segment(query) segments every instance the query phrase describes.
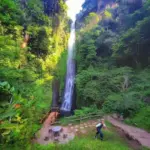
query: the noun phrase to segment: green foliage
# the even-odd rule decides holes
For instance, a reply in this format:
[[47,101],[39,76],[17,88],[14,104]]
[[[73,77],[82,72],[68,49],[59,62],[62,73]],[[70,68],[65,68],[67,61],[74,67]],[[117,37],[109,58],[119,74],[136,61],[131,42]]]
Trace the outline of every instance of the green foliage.
[[93,104],[96,104],[99,109],[101,107],[103,103],[111,93],[118,92],[122,91],[122,86],[121,86],[124,80],[123,77],[125,74],[129,74],[132,72],[130,68],[114,68],[110,70],[103,68],[98,69],[96,68],[88,68],[87,70],[83,70],[80,74],[78,74],[76,79],[77,89],[78,103],[76,103],[80,106],[89,106]]
[[[44,9],[43,4],[41,0],[29,0],[25,1],[15,0],[2,0],[0,3],[0,115],[0,145],[8,147],[14,147],[14,149],[18,147],[22,149],[31,149],[31,139],[40,127],[40,121],[43,116],[49,111],[51,102],[52,94],[51,80],[56,76],[55,72],[64,72],[57,75],[57,77],[63,80],[65,71],[61,71],[61,69],[56,65],[61,57],[62,53],[66,48],[68,38],[67,27],[68,27],[66,13],[66,6],[63,1],[60,1],[60,9],[62,14],[58,14],[53,18],[48,16],[44,13]],[[26,47],[22,48],[22,43],[25,43]],[[25,35],[29,35],[29,39],[26,39]],[[57,25],[54,29],[53,25],[57,23]],[[66,61],[64,57],[62,61]]]
[[22,14],[20,7],[19,9],[19,4],[14,1],[16,0],[9,1],[11,0],[1,0],[0,3],[0,13],[1,11],[0,16],[1,23],[3,23],[7,25],[14,24],[12,25],[17,24],[20,22],[21,16],[20,14]]
[[92,13],[89,14],[85,19],[86,29],[90,29],[99,22],[99,18],[97,14],[92,12]]
[[9,83],[6,81],[4,82],[0,82],[0,91],[6,94],[13,94],[14,90],[14,87],[11,87]]
[[29,26],[28,29],[29,35],[31,35],[30,45],[31,51],[31,52],[37,54],[35,55],[44,57],[46,55],[54,53],[55,48],[54,50],[53,46],[54,42],[52,35],[52,28],[51,28],[47,26]]
[[[91,31],[93,32],[84,32],[86,31],[81,32],[81,37],[82,38],[78,37],[80,39],[79,42],[77,40],[77,61],[79,68],[79,70],[82,69],[89,67],[90,65],[94,65],[96,60],[96,39],[100,33],[101,32],[95,29],[97,28],[95,28]],[[84,62],[84,63],[81,62],[85,61]]]
[[[59,14],[55,14],[53,18],[44,14],[44,8],[41,0],[29,0],[25,1],[13,0],[1,0],[0,3],[0,80],[0,114],[0,129],[1,133],[0,138],[0,144],[8,147],[12,147],[12,143],[17,150],[17,147],[24,149],[31,149],[31,138],[40,127],[39,121],[49,109],[52,94],[51,92],[51,80],[56,76],[60,81],[62,91],[64,87],[64,80],[66,69],[66,62],[67,54],[66,49],[68,37],[68,20],[66,16],[66,6],[62,0],[59,1]],[[76,79],[77,93],[77,105],[81,110],[75,110],[75,116],[83,115],[92,112],[97,112],[99,108],[109,113],[113,112],[122,113],[126,117],[133,117],[133,122],[129,120],[132,124],[137,123],[137,127],[142,127],[149,130],[149,122],[143,124],[143,120],[148,119],[149,115],[149,106],[145,106],[143,99],[149,98],[150,94],[149,73],[149,69],[143,70],[136,70],[131,68],[141,69],[148,66],[150,58],[149,52],[150,34],[149,30],[150,20],[149,16],[150,12],[150,0],[147,0],[145,4],[139,10],[133,11],[135,8],[133,5],[125,6],[120,1],[117,10],[104,10],[103,14],[90,13],[83,23],[85,25],[78,31],[76,48],[77,52],[76,58],[77,62],[77,75]],[[91,137],[84,139],[86,140],[76,139],[71,143],[66,145],[61,145],[56,149],[85,149],[83,148],[91,149],[91,145],[95,145],[92,149],[99,147],[108,149],[112,143],[103,143],[91,141]],[[126,146],[114,141],[114,149],[128,149]],[[29,35],[29,41],[26,43],[27,47],[23,49],[20,45],[25,41],[24,37],[25,33]],[[37,145],[36,149],[47,149],[47,147]],[[54,149],[55,145],[49,145],[48,149]]]
[[150,8],[149,10],[150,1],[148,0],[146,0],[144,4],[143,3],[143,7],[142,7],[131,14],[126,16],[128,17],[125,18],[124,27],[127,29],[133,27],[136,25],[137,21],[143,20],[144,18],[149,16],[150,14]]
[[[128,64],[131,66],[133,64],[135,65],[132,67],[139,66],[140,63],[142,66],[143,67],[147,66],[149,63],[149,52],[148,48],[150,36],[149,38],[149,30],[148,30],[150,23],[150,19],[148,16],[141,21],[138,22],[135,28],[132,28],[128,30],[128,31],[124,33],[120,39],[117,44],[114,44],[113,49],[116,52],[113,54],[119,54],[119,56],[123,56],[121,58],[126,56],[130,56],[132,60],[131,61],[132,64]],[[126,59],[125,61],[127,61]]]
[[150,131],[150,119],[149,121],[150,113],[150,106],[147,106],[142,108],[138,111],[139,112],[135,114],[134,117],[130,118],[131,119],[126,119],[126,123],[133,124],[131,125],[136,125],[137,127],[142,128],[148,131]]
[[150,35],[149,31],[150,21],[149,15],[150,13],[150,1],[148,0],[140,8],[137,3],[131,2],[133,4],[127,5],[125,1],[118,1],[119,6],[118,4],[117,8],[106,9],[98,15],[100,19],[94,26],[89,26],[92,20],[96,15],[92,13],[83,21],[83,25],[80,30],[77,34],[77,53],[76,57],[77,61],[77,74],[76,78],[77,96],[77,105],[79,109],[84,106],[89,107],[94,104],[100,109],[107,113],[113,113],[115,112],[121,114],[126,118],[126,117],[130,118],[135,117],[137,122],[142,122],[138,127],[142,127],[149,130],[149,123],[144,126],[142,120],[142,114],[148,118],[148,110],[144,113],[146,99],[149,99],[150,95],[149,74],[150,55],[149,51]]
[[83,107],[80,109],[76,109],[75,112],[75,116],[86,116],[88,114],[93,113],[97,113],[98,111],[97,107],[95,106],[97,105],[92,105],[94,106],[87,107]]
[[66,75],[67,67],[66,69],[67,65],[67,58],[68,54],[66,49],[62,54],[60,58],[59,57],[59,61],[57,65],[56,77],[57,77],[60,83],[60,89],[62,93],[64,88],[65,87],[64,82],[65,84],[64,80]]
[[112,16],[111,12],[110,12],[107,10],[105,10],[104,14],[105,18],[111,18]]
[[120,94],[115,94],[109,95],[106,101],[104,102],[103,109],[105,112],[110,113],[115,112],[119,114],[123,114],[123,117],[127,117],[132,116],[136,113],[137,113],[140,108],[144,105],[141,101],[142,100],[135,99],[138,97],[134,96],[138,94],[136,93],[132,93],[128,92],[130,93]]
[[43,15],[44,8],[40,0],[34,0],[36,1],[30,0],[28,0],[26,4],[28,7],[26,8],[25,6],[25,9],[26,15],[30,15],[28,16],[24,16],[25,18],[23,19],[29,18],[27,17],[31,18],[31,21],[35,23],[39,23],[42,24],[39,22],[43,22],[44,21],[43,17],[44,19],[44,13]]
[[67,5],[62,1],[64,0],[59,0],[60,13],[63,15],[64,14],[66,14],[67,10]]

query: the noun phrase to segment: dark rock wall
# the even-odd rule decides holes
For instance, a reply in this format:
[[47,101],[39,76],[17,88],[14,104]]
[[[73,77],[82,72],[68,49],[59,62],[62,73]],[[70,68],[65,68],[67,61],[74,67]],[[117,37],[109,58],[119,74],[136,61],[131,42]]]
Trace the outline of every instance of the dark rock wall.
[[[84,19],[90,12],[97,12],[98,14],[102,12],[109,6],[113,8],[117,4],[121,6],[122,10],[125,10],[125,12],[122,12],[127,14],[129,13],[133,13],[133,12],[141,7],[142,7],[142,5],[144,1],[145,0],[116,0],[118,1],[114,0],[86,0],[82,7],[83,7],[83,9],[77,17],[79,22],[81,23]],[[119,16],[120,11],[114,11],[115,13],[118,12],[118,14],[113,14],[113,16]]]
[[106,1],[102,0],[97,0],[97,12],[101,12],[105,9],[107,5],[111,5],[117,1],[115,0],[104,0]]
[[77,17],[79,21],[80,20],[81,20],[87,16],[89,16],[87,15],[91,12],[96,12],[97,10],[97,0],[86,0],[82,7],[83,9],[78,15]]
[[60,84],[58,80],[54,79],[52,83],[52,90],[53,94],[52,97],[52,101],[51,108],[54,109],[59,106],[59,94]]
[[43,0],[44,8],[45,13],[50,16],[54,15],[54,14],[59,12],[59,0]]

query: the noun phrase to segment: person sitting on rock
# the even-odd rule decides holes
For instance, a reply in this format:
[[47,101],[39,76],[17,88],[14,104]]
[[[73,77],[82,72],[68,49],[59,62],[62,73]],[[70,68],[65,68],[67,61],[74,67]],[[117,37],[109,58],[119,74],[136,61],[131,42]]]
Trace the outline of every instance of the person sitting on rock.
[[101,130],[102,128],[106,128],[106,126],[104,122],[104,119],[101,119],[100,124],[99,122],[96,126],[97,131],[95,137],[96,139],[99,133],[100,137],[100,138],[102,141],[104,136]]

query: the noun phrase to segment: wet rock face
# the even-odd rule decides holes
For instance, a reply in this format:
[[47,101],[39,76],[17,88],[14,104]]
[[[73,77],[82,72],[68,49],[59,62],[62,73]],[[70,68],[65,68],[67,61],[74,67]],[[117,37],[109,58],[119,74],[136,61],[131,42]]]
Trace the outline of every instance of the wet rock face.
[[110,8],[114,11],[112,11],[114,19],[116,19],[118,16],[123,23],[122,18],[124,18],[124,14],[128,14],[132,13],[142,7],[143,4],[145,0],[114,0],[85,0],[85,2],[82,7],[83,7],[83,10],[78,14],[77,19],[78,20],[76,24],[77,29],[81,29],[80,28],[85,25],[83,24],[84,20],[91,12],[95,12],[99,14],[104,12],[107,8]]
[[96,12],[97,8],[97,0],[85,0],[85,2],[82,7],[83,9],[80,13],[80,15],[79,13],[77,17],[78,19],[79,20],[83,20],[81,19],[85,17],[91,12]]
[[132,13],[138,9],[142,7],[143,1],[141,0],[125,0],[121,1],[118,3],[128,7],[128,13]]
[[59,106],[59,96],[60,84],[58,80],[54,79],[53,78],[52,85],[52,92],[53,90],[52,94],[53,92],[52,99],[51,110],[53,111],[57,111]]
[[91,12],[98,12],[99,13],[103,11],[106,7],[106,5],[115,3],[116,0],[85,0],[85,2],[82,7],[83,7],[83,10],[79,13],[81,14],[77,14],[79,15],[77,16],[79,21],[85,20],[83,19],[87,16],[89,16],[87,15]]
[[54,15],[54,14],[59,12],[59,0],[43,0],[44,8],[45,13],[50,16]]
[[[106,7],[108,5],[114,5],[116,2],[116,0],[86,0],[84,4],[83,5],[83,11],[86,15],[87,12],[87,14],[92,11],[98,12],[102,12]],[[134,6],[132,9],[132,11],[136,11],[135,10],[140,8],[141,7],[143,2],[145,1],[142,0],[118,0],[117,3],[123,3],[125,5],[130,5]]]
[[111,4],[111,5],[115,4],[116,0],[97,0],[97,12],[99,12],[103,11],[106,7],[106,6]]
[[103,10],[106,6],[108,4],[115,3],[116,0],[86,0],[84,4],[83,5],[83,12],[88,13],[92,11],[99,12],[103,11]]
[[83,9],[77,16],[78,23],[77,21],[76,25],[77,29],[79,29],[83,26],[82,23],[84,21],[85,17],[89,15],[89,13],[94,12],[100,13],[104,11],[107,5],[111,5],[116,4],[115,1],[117,0],[85,0],[85,2],[82,7]]

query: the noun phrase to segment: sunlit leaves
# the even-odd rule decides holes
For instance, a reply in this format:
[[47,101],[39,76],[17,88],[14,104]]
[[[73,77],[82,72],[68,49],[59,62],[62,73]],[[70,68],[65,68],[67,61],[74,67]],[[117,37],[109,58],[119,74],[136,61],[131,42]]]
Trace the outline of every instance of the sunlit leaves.
[[107,10],[104,11],[105,18],[111,18],[112,16],[111,12],[110,12]]
[[[0,131],[3,135],[0,134],[0,138],[2,137],[3,141],[0,140],[0,142],[9,143],[25,143],[29,143],[31,138],[36,131],[39,127],[39,123],[41,118],[45,113],[49,111],[49,105],[50,107],[52,93],[51,82],[55,74],[56,70],[59,72],[60,67],[56,67],[59,60],[63,51],[66,49],[68,37],[67,29],[68,27],[68,20],[66,16],[66,6],[63,1],[60,1],[60,12],[63,14],[57,14],[56,18],[49,17],[44,13],[44,9],[43,4],[41,0],[28,0],[24,2],[19,0],[2,0],[0,3],[0,79],[3,81],[9,81],[7,82],[0,82]],[[26,44],[26,48],[21,48],[21,45],[25,39],[24,35],[29,35],[29,39]],[[63,78],[62,82],[64,82],[64,78],[64,74],[58,74],[58,76],[63,76],[58,78]]]

